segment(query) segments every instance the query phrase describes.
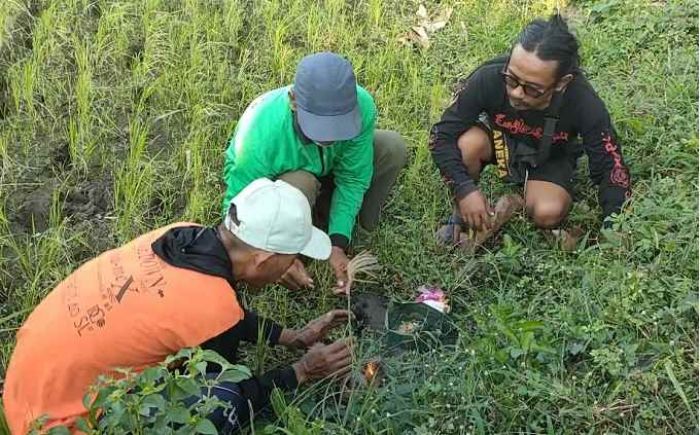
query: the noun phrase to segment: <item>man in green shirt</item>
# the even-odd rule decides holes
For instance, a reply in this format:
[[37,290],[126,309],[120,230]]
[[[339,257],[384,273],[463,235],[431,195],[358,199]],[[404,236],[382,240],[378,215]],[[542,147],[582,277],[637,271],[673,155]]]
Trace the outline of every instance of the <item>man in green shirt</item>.
[[[345,252],[350,242],[356,218],[366,231],[377,227],[381,208],[407,159],[406,143],[396,132],[375,130],[376,109],[372,96],[363,88],[357,85],[352,66],[348,61],[334,53],[324,52],[306,56],[298,65],[293,85],[270,91],[256,98],[240,118],[225,154],[223,177],[227,187],[223,203],[224,209],[232,198],[253,180],[263,177],[284,180],[301,190],[315,209],[315,215],[322,227],[326,224],[333,247],[329,261],[337,279],[336,293],[347,293],[349,289],[346,268],[349,260]],[[289,288],[313,287],[313,281],[297,258],[281,281]]]

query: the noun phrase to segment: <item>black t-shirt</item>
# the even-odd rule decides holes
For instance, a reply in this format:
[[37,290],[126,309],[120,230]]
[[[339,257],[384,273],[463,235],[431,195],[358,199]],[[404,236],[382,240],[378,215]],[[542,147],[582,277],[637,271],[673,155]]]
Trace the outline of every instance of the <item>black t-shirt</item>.
[[[444,112],[440,121],[431,128],[430,147],[432,155],[443,177],[457,198],[462,198],[478,188],[468,174],[457,145],[458,138],[476,123],[481,113],[487,113],[493,128],[537,149],[542,135],[546,111],[517,111],[510,105],[501,73],[505,65],[505,59],[490,61],[478,68],[457,92],[451,104]],[[557,158],[564,154],[580,152],[579,137],[588,156],[591,180],[599,186],[599,200],[604,216],[617,212],[630,194],[630,177],[606,107],[583,75],[578,74],[568,86],[564,94],[552,144],[550,158]]]

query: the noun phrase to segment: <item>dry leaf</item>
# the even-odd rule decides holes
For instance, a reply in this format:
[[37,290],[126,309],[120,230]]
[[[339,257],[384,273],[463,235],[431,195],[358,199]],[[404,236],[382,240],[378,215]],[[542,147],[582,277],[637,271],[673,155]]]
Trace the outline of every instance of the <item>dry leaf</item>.
[[424,48],[428,48],[430,44],[429,37],[426,29],[420,26],[415,26],[411,29],[413,33],[413,41],[419,44]]
[[406,45],[414,46],[416,45],[427,49],[430,45],[430,35],[446,26],[453,12],[453,8],[449,7],[442,8],[436,15],[431,18],[425,6],[421,4],[416,13],[418,20],[418,25],[412,26],[410,31],[400,37],[399,41]]
[[416,15],[420,18],[424,20],[427,20],[428,18],[428,14],[427,10],[423,4],[422,3],[419,7],[417,13],[416,11]]
[[453,8],[449,7],[444,9],[429,23],[425,27],[428,32],[433,33],[441,29],[446,26],[453,12]]
[[442,9],[435,19],[434,21],[444,21],[445,23],[449,21],[454,10],[452,7],[444,7],[446,8]]

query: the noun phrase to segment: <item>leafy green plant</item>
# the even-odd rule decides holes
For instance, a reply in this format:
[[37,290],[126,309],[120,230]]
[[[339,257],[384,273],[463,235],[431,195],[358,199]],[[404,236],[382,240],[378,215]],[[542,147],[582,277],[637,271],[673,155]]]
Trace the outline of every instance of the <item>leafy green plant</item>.
[[[207,416],[219,408],[229,408],[230,405],[212,396],[212,388],[220,382],[238,382],[251,376],[250,370],[243,366],[230,364],[214,351],[188,348],[168,357],[163,363],[138,373],[128,370],[119,370],[120,378],[100,377],[84,400],[89,416],[79,419],[75,427],[88,434],[216,434],[217,430]],[[52,428],[49,433],[55,435],[69,433],[67,427]],[[214,376],[207,373],[211,366],[218,366]]]

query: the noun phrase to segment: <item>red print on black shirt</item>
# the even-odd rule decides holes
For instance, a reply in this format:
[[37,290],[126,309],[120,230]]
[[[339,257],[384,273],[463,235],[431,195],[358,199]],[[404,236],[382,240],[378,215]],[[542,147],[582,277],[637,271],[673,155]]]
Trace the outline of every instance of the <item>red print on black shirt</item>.
[[[513,135],[528,135],[533,137],[538,140],[542,138],[543,134],[543,127],[537,127],[534,128],[528,125],[521,119],[508,120],[506,114],[500,113],[495,115],[494,120],[496,124],[504,129],[509,133]],[[553,141],[568,141],[569,136],[568,132],[560,131],[553,136]]]
[[630,179],[627,168],[623,165],[621,156],[618,150],[618,148],[610,134],[602,133],[604,139],[602,139],[605,151],[612,157],[614,162],[613,167],[610,173],[610,182],[615,185],[625,188],[625,189],[629,187]]

